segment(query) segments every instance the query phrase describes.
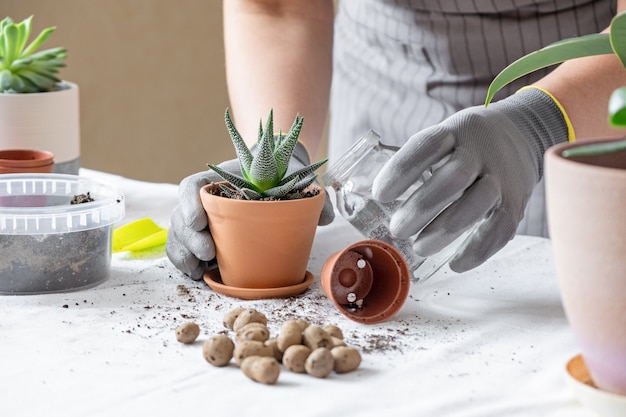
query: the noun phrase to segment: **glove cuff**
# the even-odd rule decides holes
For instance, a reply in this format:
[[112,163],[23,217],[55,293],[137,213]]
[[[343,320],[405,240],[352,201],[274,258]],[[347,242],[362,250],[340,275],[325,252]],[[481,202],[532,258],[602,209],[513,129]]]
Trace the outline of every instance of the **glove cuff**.
[[528,88],[521,90],[515,94],[492,105],[494,109],[503,113],[515,124],[520,134],[526,141],[537,162],[537,172],[540,179],[543,174],[543,156],[547,149],[556,144],[569,141],[570,128],[568,126],[568,120],[560,105],[553,98],[550,94],[540,88]]
[[528,85],[518,90],[518,92],[529,89],[536,89],[540,91],[549,96],[559,109],[564,119],[567,126],[568,132],[568,138],[569,142],[576,142],[575,133],[571,121],[564,108],[561,104],[550,92],[543,88],[538,86],[532,85]]

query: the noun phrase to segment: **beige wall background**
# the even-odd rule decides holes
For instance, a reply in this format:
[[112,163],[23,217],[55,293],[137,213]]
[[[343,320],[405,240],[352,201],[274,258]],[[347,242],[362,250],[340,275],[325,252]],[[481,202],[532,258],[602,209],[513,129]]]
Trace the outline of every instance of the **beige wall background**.
[[206,163],[217,163],[235,156],[223,122],[223,113],[228,104],[223,57],[222,18],[221,0],[0,0],[0,18],[7,16],[19,21],[33,14],[33,36],[45,27],[56,26],[56,30],[43,47],[63,46],[68,48],[67,67],[61,70],[60,78],[79,84],[81,105],[81,166],[148,181],[177,183],[185,176],[206,169]]

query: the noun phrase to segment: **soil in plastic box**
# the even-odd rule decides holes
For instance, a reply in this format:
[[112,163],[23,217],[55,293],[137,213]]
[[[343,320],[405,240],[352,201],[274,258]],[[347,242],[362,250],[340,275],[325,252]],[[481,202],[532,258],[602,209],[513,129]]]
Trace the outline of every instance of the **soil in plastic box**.
[[111,254],[111,225],[105,227],[64,233],[25,235],[0,235],[0,293],[9,294],[27,294],[71,291],[96,286],[107,278],[110,270]]

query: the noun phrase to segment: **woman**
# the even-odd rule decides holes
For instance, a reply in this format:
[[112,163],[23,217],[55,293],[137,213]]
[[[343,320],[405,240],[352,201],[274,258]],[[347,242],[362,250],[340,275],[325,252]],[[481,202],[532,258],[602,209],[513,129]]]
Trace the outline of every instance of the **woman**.
[[[561,39],[604,30],[616,12],[626,8],[626,1],[558,0],[467,1],[461,0],[339,0],[336,16],[333,0],[224,0],[224,28],[228,86],[232,111],[243,137],[254,141],[260,116],[274,108],[274,126],[286,130],[297,112],[307,120],[301,138],[311,155],[317,155],[327,116],[330,112],[328,152],[331,164],[370,128],[380,133],[385,143],[402,147],[374,181],[374,196],[381,200],[391,200],[401,193],[435,163],[438,167],[432,178],[392,218],[391,231],[403,238],[421,231],[414,249],[424,257],[436,252],[477,221],[486,218],[465,249],[450,262],[451,269],[462,272],[481,264],[518,233],[547,236],[542,177],[543,152],[551,145],[568,140],[624,135],[608,126],[606,103],[613,88],[626,83],[625,71],[613,55],[569,61],[552,71],[537,72],[506,87],[487,109],[483,105],[489,83],[501,69],[519,57]],[[211,241],[197,196],[198,186],[212,178],[210,173],[199,173],[181,182],[181,206],[174,212],[167,252],[175,266],[198,280],[207,261],[214,258],[214,248],[200,249]],[[329,210],[320,219],[320,225],[333,219]]]

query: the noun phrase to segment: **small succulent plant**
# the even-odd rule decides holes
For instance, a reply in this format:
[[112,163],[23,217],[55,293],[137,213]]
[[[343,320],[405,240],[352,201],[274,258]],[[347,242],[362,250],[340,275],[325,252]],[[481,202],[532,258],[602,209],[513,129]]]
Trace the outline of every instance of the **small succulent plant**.
[[56,28],[50,27],[45,29],[28,45],[27,41],[30,36],[32,15],[17,24],[9,17],[4,18],[0,23],[0,93],[30,93],[45,92],[55,90],[60,80],[56,75],[59,68],[65,66],[63,61],[66,57],[66,48],[58,47],[36,52]]
[[226,196],[233,198],[239,197],[250,200],[259,200],[269,198],[279,199],[289,194],[303,190],[315,181],[316,176],[314,172],[325,163],[327,159],[311,164],[287,175],[288,166],[302,128],[303,118],[297,115],[288,133],[275,135],[273,125],[273,113],[271,109],[264,128],[261,120],[259,128],[258,139],[254,153],[247,146],[232,121],[228,109],[225,111],[225,123],[236,152],[240,165],[242,176],[235,175],[226,171],[215,165],[207,164],[212,169],[228,182],[232,188],[222,184],[221,189]]

